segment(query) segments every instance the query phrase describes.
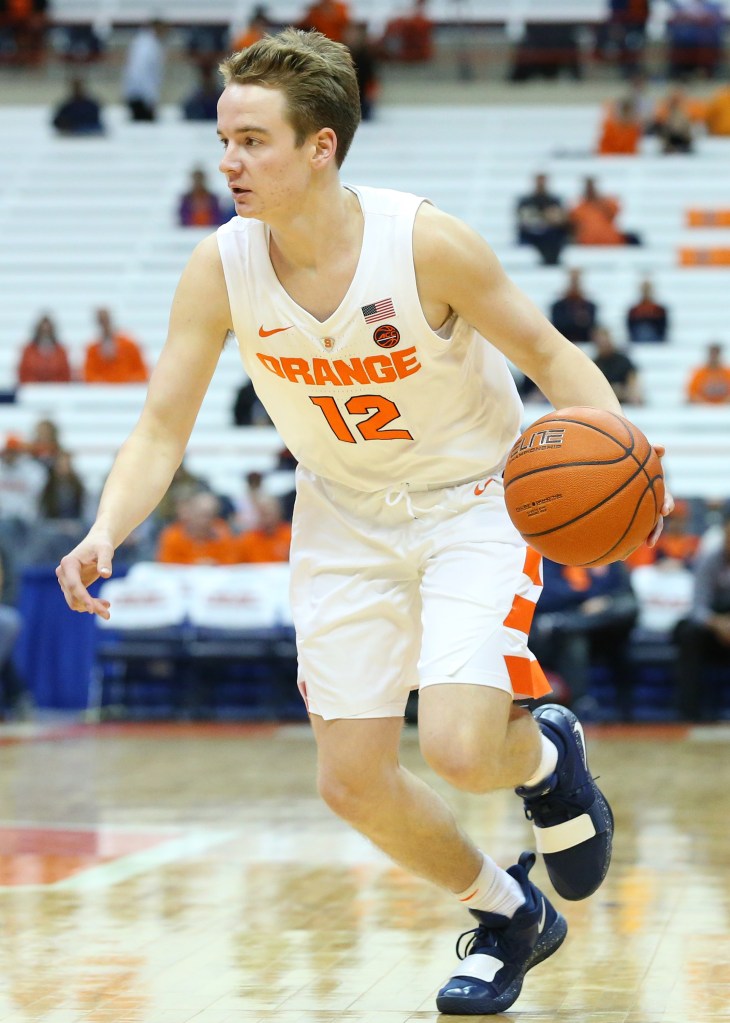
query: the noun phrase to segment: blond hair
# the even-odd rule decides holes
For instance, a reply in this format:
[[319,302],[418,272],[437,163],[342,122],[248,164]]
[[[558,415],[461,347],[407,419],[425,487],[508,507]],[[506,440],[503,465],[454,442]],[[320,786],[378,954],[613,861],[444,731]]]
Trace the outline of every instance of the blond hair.
[[307,136],[327,127],[333,130],[337,138],[336,163],[341,166],[349,149],[360,119],[359,91],[354,66],[350,52],[344,45],[334,42],[318,32],[287,28],[276,36],[266,36],[250,46],[231,55],[221,63],[220,68],[225,84],[256,84],[281,90],[286,98],[288,118],[295,132],[297,146],[301,146]]

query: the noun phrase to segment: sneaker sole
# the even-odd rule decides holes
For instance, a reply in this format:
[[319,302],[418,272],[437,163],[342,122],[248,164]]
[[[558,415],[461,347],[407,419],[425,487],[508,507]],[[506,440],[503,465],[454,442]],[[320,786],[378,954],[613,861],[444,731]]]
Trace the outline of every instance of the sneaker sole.
[[564,917],[558,913],[554,922],[538,939],[534,948],[523,968],[510,985],[500,996],[490,999],[472,1000],[467,1002],[463,999],[450,996],[437,997],[436,1006],[439,1012],[445,1015],[492,1015],[502,1012],[511,1006],[519,997],[526,973],[531,969],[555,953],[562,944],[567,934],[567,923]]

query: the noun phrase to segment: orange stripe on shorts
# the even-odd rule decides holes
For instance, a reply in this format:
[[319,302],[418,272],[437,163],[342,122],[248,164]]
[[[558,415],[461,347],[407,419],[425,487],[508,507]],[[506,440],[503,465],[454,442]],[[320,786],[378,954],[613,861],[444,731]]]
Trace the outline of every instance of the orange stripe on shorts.
[[503,655],[514,694],[523,697],[536,699],[551,692],[551,687],[537,660],[514,655]]
[[504,625],[509,628],[513,628],[527,635],[529,633],[536,606],[535,602],[529,600],[521,595],[517,594],[514,598],[511,610],[506,617],[504,621]]
[[523,572],[535,585],[542,585],[542,580],[540,571],[542,558],[540,554],[534,549],[528,546],[526,550]]

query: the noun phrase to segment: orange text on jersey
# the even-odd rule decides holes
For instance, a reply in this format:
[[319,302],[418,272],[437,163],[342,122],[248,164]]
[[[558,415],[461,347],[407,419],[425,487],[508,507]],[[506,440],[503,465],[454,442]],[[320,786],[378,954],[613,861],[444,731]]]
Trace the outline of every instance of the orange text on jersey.
[[396,352],[369,356],[364,358],[354,357],[348,360],[342,359],[329,360],[318,358],[309,359],[301,357],[275,357],[269,354],[257,353],[257,357],[268,370],[283,379],[308,385],[350,386],[354,384],[387,383],[412,375],[422,369],[414,347]]

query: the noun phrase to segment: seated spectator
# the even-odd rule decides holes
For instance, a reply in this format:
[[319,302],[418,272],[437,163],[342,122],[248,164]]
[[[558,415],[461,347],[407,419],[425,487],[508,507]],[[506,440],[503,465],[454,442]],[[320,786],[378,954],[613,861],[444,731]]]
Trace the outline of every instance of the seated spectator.
[[123,70],[123,95],[133,121],[147,122],[156,120],[162,86],[166,56],[164,41],[167,29],[166,25],[159,19],[155,18],[145,25],[140,26],[135,33],[128,47]]
[[97,135],[104,133],[104,128],[101,118],[101,108],[99,102],[86,91],[83,81],[79,78],[73,78],[70,84],[70,95],[58,106],[53,115],[52,124],[58,133],[67,136],[80,136]]
[[366,25],[352,22],[345,30],[343,41],[350,51],[355,68],[359,91],[361,115],[362,121],[367,121],[372,118],[375,100],[378,89],[378,76],[375,49],[369,38]]
[[197,168],[191,172],[191,189],[181,197],[178,209],[178,219],[181,226],[194,227],[216,227],[224,223],[227,218],[217,195],[208,189],[204,170]]
[[45,47],[45,36],[48,25],[48,0],[5,0],[0,7],[0,41],[2,52],[1,56],[10,63],[22,66],[39,64],[43,58]]
[[200,68],[199,75],[199,82],[196,88],[182,103],[183,119],[190,121],[217,121],[217,103],[222,91],[222,85],[214,68],[207,63]]
[[643,403],[638,370],[625,353],[616,347],[609,331],[604,327],[599,326],[594,329],[593,336],[596,352],[593,361],[607,379],[618,399],[623,403],[638,405]]
[[540,173],[535,176],[533,192],[523,196],[518,200],[517,209],[518,240],[520,244],[532,245],[537,249],[545,265],[554,265],[559,262],[560,254],[568,239],[568,217],[560,198],[548,191],[546,174]]
[[265,496],[263,489],[263,474],[257,471],[252,471],[246,474],[246,486],[244,492],[235,503],[234,511],[235,517],[235,527],[240,534],[258,528],[260,524],[259,505],[261,498]]
[[247,48],[271,32],[272,26],[264,5],[260,5],[254,8],[246,28],[233,39],[231,46],[232,52],[237,52]]
[[234,425],[239,426],[271,426],[271,419],[256,395],[253,385],[250,380],[240,387],[237,393],[234,405],[233,413]]
[[623,562],[632,570],[639,567],[653,564],[660,559],[668,559],[690,568],[699,550],[700,537],[690,527],[690,506],[686,500],[676,499],[674,509],[671,516],[665,518],[662,533],[653,547],[643,544],[629,555]]
[[581,245],[608,245],[641,244],[637,235],[619,230],[614,222],[620,210],[620,204],[616,198],[602,195],[598,192],[594,177],[585,177],[583,195],[570,212],[570,219],[574,243]]
[[636,343],[654,343],[666,341],[669,322],[668,313],[666,307],[656,302],[652,282],[648,279],[641,281],[639,301],[629,308],[626,318],[627,330],[630,341]]
[[210,492],[210,487],[206,480],[190,472],[183,460],[173,475],[171,482],[166,492],[155,510],[155,518],[164,525],[173,522],[177,516],[178,503],[182,500],[201,492]]
[[611,107],[607,110],[603,123],[597,149],[598,155],[633,155],[638,154],[640,141],[643,134],[643,127],[630,97],[620,101],[615,107]]
[[675,635],[678,646],[676,703],[681,719],[694,721],[713,716],[712,697],[715,686],[712,671],[713,666],[730,670],[730,514],[726,511],[724,516],[722,542],[701,554],[696,562],[692,606],[689,616],[678,624]]
[[583,77],[579,39],[579,26],[573,21],[529,21],[524,24],[522,37],[514,49],[513,62],[509,74],[509,79],[514,82],[524,82],[535,76],[545,77],[551,79],[558,77],[563,71],[568,72],[573,79],[579,80]]
[[682,153],[692,152],[694,131],[689,105],[684,93],[681,89],[675,89],[670,91],[665,101],[657,111],[657,116],[652,126],[652,133],[660,140],[663,154]]
[[47,478],[47,470],[33,458],[29,452],[27,444],[18,435],[10,434],[6,437],[4,448],[0,452],[0,519],[16,521],[22,528],[29,527],[38,519],[38,500]]
[[9,589],[11,585],[8,557],[0,546],[0,719],[4,719],[7,711],[11,711],[15,717],[23,719],[29,716],[31,701],[25,685],[19,676],[12,657],[14,647],[22,625],[22,619],[18,610],[10,601]]
[[315,0],[306,11],[298,26],[308,30],[316,30],[336,42],[343,42],[346,30],[351,20],[349,5],[343,0]]
[[433,23],[426,13],[427,0],[415,0],[410,11],[389,20],[386,24],[380,44],[381,53],[385,59],[406,63],[420,63],[430,61],[434,55],[433,32]]
[[69,382],[71,378],[71,370],[66,350],[59,340],[54,322],[47,314],[38,320],[32,337],[23,349],[17,375],[19,384]]
[[56,460],[63,451],[59,437],[59,428],[52,419],[41,419],[36,423],[28,449],[29,453],[48,470],[55,464]]
[[200,492],[179,501],[176,520],[162,530],[158,545],[157,560],[164,563],[185,564],[232,564],[238,560],[237,541],[226,522],[220,517],[220,503],[216,495],[209,492]]
[[708,134],[712,136],[730,136],[730,85],[725,84],[712,95],[707,105],[705,116],[705,124]]
[[730,366],[723,363],[723,348],[721,344],[715,342],[708,345],[706,362],[692,371],[688,380],[686,390],[686,396],[689,403],[712,404],[730,404]]
[[83,519],[85,512],[86,492],[83,482],[74,469],[70,453],[62,451],[55,460],[48,473],[48,477],[44,487],[39,496],[39,510],[41,518],[53,520],[63,519],[78,520]]
[[146,366],[141,352],[136,342],[130,337],[117,331],[114,327],[108,309],[102,308],[97,311],[96,317],[100,332],[98,338],[87,347],[83,376],[84,381],[88,383],[109,383],[118,384],[146,382],[148,376]]
[[668,0],[673,12],[667,22],[669,78],[684,78],[698,72],[710,78],[715,76],[722,57],[724,24],[724,13],[721,4],[715,0]]
[[596,44],[597,55],[602,59],[620,66],[625,75],[629,76],[640,71],[642,65],[646,39],[646,25],[649,15],[649,0],[609,0],[609,12],[606,21],[599,27]]
[[562,297],[554,302],[550,311],[550,320],[557,330],[574,343],[584,343],[591,340],[597,317],[597,305],[583,293],[581,270],[571,269],[568,275],[568,286]]
[[572,705],[581,714],[597,709],[590,695],[591,666],[598,659],[606,664],[616,689],[621,716],[626,720],[631,717],[631,698],[627,657],[628,639],[637,617],[637,604],[627,570],[621,563],[595,567],[567,567],[543,558],[544,589],[536,610],[530,634],[530,647],[543,667],[557,671],[568,685],[572,698]]
[[261,494],[257,500],[259,523],[257,527],[236,537],[237,561],[244,563],[288,562],[291,539],[291,525],[283,520],[281,504],[276,497]]

